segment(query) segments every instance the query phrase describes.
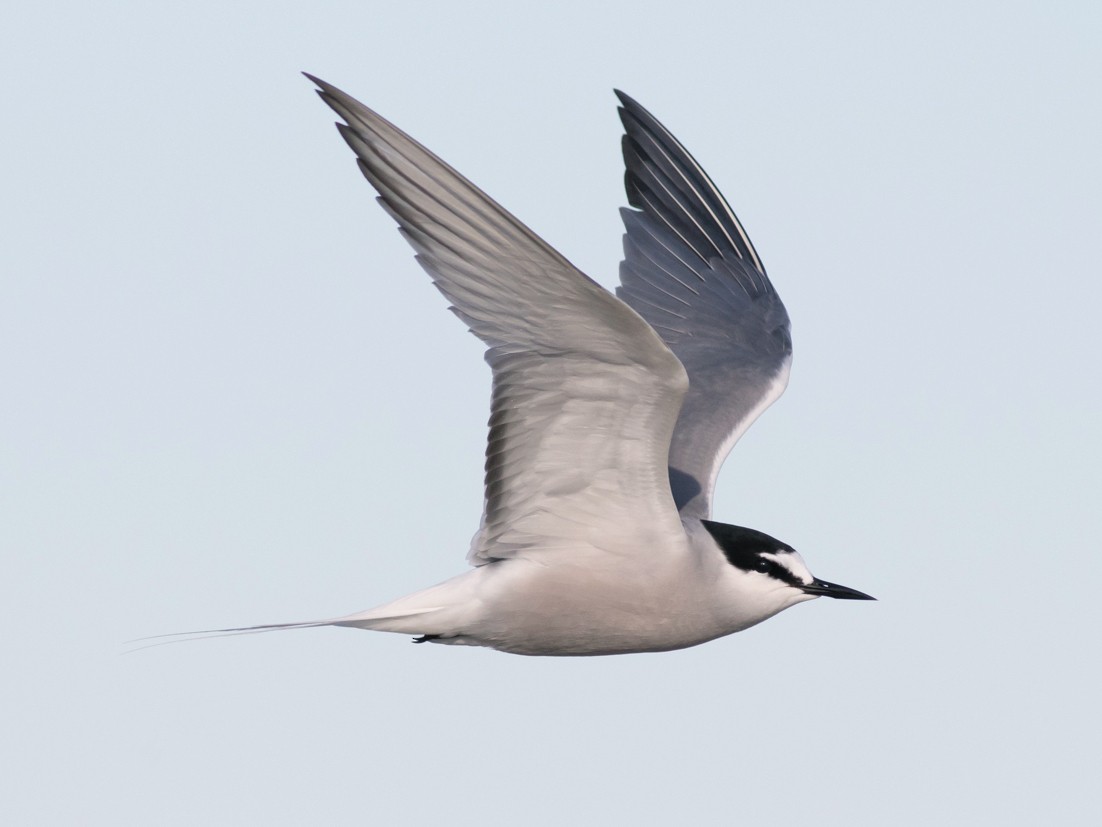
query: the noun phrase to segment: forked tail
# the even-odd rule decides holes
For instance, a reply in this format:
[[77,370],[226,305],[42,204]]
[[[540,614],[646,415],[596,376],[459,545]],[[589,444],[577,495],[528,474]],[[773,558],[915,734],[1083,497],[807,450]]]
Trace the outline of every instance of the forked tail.
[[470,609],[468,588],[473,584],[473,570],[445,582],[371,609],[345,616],[321,620],[205,630],[159,635],[131,640],[128,644],[144,643],[131,651],[187,641],[295,629],[336,626],[414,635],[431,639],[450,636],[456,633],[456,614]]

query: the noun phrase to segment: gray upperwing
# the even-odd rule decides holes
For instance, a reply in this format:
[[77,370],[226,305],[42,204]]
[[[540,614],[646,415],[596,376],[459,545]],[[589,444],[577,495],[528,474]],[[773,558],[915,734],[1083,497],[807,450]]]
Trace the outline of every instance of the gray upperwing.
[[691,382],[676,425],[669,456],[670,483],[682,516],[710,517],[713,487],[721,465],[733,445],[764,409],[780,396],[787,384],[792,350],[788,315],[743,227],[711,180],[675,137],[639,104],[617,90],[625,133],[622,141],[628,201],[635,210],[621,209],[626,231],[617,295],[649,322],[684,365]]
[[339,89],[311,76],[323,100],[345,121],[337,125],[379,198],[454,311],[485,344],[493,376],[493,396],[486,464],[484,516],[468,558],[475,565],[518,555],[537,556],[563,548],[622,556],[684,552],[687,543],[666,478],[668,447],[687,382],[685,369],[650,325],[622,301],[587,277],[491,198],[415,140]]

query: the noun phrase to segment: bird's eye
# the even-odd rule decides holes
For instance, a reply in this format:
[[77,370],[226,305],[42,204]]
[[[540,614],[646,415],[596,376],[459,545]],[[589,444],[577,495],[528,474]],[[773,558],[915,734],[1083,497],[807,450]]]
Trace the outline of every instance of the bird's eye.
[[769,561],[763,558],[759,558],[755,566],[756,570],[763,573],[769,571]]

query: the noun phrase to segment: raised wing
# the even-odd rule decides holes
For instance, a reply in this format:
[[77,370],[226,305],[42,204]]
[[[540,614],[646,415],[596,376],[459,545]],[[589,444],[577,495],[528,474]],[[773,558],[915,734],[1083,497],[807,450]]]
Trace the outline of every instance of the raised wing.
[[566,546],[619,553],[647,553],[657,541],[686,542],[667,481],[666,465],[670,438],[688,381],[683,368],[652,328],[623,302],[596,284],[485,194],[417,142],[337,88],[312,77],[323,100],[346,122],[337,127],[357,156],[361,171],[380,194],[379,199],[455,312],[488,347],[486,358],[493,371],[492,409],[486,467],[484,516],[468,557],[473,564]]
[[713,489],[721,464],[739,437],[786,388],[792,351],[788,315],[743,227],[709,177],[673,135],[633,99],[617,90],[625,133],[622,141],[628,202],[637,210],[621,209],[626,229],[618,295],[646,319],[678,357],[688,372],[690,385],[675,428],[669,455],[669,476],[675,500],[683,516],[710,517]]

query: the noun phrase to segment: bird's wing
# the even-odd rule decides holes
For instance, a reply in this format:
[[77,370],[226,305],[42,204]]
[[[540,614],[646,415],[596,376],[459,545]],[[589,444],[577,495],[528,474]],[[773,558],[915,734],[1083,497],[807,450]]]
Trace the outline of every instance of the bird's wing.
[[494,374],[486,467],[484,516],[468,557],[473,564],[555,548],[588,546],[613,553],[647,553],[658,542],[686,542],[666,475],[669,442],[687,384],[684,368],[654,330],[630,307],[584,275],[546,243],[457,172],[400,130],[335,87],[312,77],[323,100],[346,122],[337,127],[357,156],[360,170],[380,194],[379,199],[455,312],[488,347],[486,358]]
[[690,384],[672,437],[668,471],[675,500],[683,516],[709,517],[715,480],[723,461],[739,437],[786,388],[791,360],[791,342],[788,315],[742,225],[708,176],[674,136],[646,110],[628,96],[617,92],[622,105],[619,111],[625,130],[622,145],[626,168],[625,184],[631,209],[621,209],[626,229],[618,295],[648,321],[685,366]]

